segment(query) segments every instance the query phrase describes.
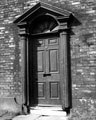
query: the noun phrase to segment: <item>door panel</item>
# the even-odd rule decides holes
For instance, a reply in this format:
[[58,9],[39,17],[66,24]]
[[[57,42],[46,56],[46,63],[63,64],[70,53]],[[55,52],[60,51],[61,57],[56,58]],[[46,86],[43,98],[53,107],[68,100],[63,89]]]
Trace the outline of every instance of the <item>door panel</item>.
[[45,100],[45,83],[42,82],[41,84],[39,81],[38,86],[38,97],[40,98],[44,98]]
[[29,43],[30,49],[29,48],[30,58],[29,72],[30,76],[30,94],[33,94],[31,95],[30,96],[30,103],[43,104],[50,104],[54,105],[61,104],[61,100],[60,85],[60,80],[59,63],[59,42],[58,38],[54,38],[48,39],[48,38],[46,39],[39,39],[30,41],[30,45]]
[[52,40],[52,38],[48,40],[48,44],[51,45],[59,44],[58,43],[58,39],[54,39],[54,37]]
[[44,72],[44,52],[43,51],[39,51],[37,52],[38,56],[37,54],[38,59],[37,57],[38,63],[37,64],[38,68],[38,72]]
[[[59,97],[59,83],[57,82],[50,82],[50,98],[53,99],[51,98],[55,99],[53,98],[58,99]],[[55,91],[55,92],[54,93],[54,91]]]
[[54,49],[56,50],[50,50],[49,53],[49,64],[50,72],[54,72],[58,71],[58,50]]

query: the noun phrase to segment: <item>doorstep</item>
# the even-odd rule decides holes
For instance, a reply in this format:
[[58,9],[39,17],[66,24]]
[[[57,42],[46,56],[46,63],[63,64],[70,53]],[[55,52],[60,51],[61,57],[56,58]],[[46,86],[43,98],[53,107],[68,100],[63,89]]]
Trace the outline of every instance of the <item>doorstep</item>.
[[43,107],[35,106],[37,107],[31,107],[30,110],[30,114],[28,115],[21,115],[14,118],[11,120],[68,120],[68,116],[67,116],[66,112],[65,112],[59,107],[51,107],[53,106],[49,107],[50,106],[46,107],[45,106]]
[[44,116],[59,116],[66,117],[67,115],[65,111],[63,111],[61,107],[56,107],[48,106],[44,107],[46,106],[41,107],[37,106],[35,107],[31,107],[30,110],[30,114],[36,114]]

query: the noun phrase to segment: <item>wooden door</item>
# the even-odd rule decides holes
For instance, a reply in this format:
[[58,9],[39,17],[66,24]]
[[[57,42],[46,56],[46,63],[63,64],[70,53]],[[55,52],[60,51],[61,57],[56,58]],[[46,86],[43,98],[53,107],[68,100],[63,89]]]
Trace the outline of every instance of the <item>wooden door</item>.
[[29,70],[30,90],[30,104],[44,104],[55,105],[59,105],[61,104],[61,100],[60,83],[60,65],[59,46],[59,38],[55,37],[52,38],[40,39],[38,39],[30,40],[29,45]]

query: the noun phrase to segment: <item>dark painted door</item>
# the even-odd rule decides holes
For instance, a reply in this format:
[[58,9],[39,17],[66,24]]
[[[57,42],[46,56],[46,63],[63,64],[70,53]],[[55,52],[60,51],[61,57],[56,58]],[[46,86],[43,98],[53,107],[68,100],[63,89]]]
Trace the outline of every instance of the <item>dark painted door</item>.
[[60,68],[59,63],[60,59],[59,52],[59,38],[57,37],[52,37],[54,38],[40,39],[31,39],[29,43],[29,68],[30,92],[30,104],[40,104],[59,105],[61,104],[60,85]]

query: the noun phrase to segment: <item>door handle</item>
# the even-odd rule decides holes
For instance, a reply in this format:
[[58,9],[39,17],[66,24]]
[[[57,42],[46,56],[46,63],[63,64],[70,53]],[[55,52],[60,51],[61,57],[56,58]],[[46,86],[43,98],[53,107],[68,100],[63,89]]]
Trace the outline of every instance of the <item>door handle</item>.
[[48,74],[44,73],[43,76],[43,77],[50,76],[52,75],[49,73]]

